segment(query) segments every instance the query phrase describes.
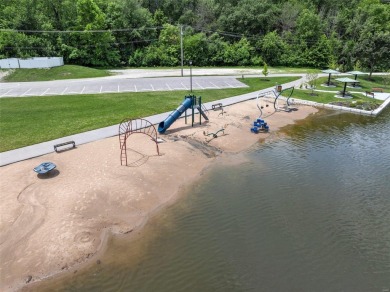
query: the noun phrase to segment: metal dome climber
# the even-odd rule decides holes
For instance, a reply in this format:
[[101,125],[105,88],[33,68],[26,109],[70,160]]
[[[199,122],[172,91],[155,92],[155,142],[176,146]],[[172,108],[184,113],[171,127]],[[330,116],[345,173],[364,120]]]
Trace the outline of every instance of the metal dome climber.
[[159,155],[159,148],[157,140],[157,131],[153,124],[147,120],[141,118],[135,119],[126,118],[120,123],[119,128],[119,135],[118,133],[120,147],[121,151],[121,165],[127,165],[127,151],[126,142],[128,137],[133,134],[144,134],[152,138],[156,145],[157,154]]

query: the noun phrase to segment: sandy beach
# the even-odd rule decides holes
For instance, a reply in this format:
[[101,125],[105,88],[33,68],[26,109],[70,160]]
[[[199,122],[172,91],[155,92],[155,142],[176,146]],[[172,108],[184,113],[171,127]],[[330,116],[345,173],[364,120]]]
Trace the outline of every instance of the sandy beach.
[[[259,115],[255,99],[227,107],[223,115],[218,111],[209,111],[209,121],[192,127],[190,123],[186,125],[183,118],[175,122],[164,135],[158,135],[165,142],[159,143],[160,155],[157,155],[155,143],[147,135],[131,135],[127,143],[128,166],[121,166],[118,136],[83,145],[71,150],[60,153],[54,153],[5,166],[0,168],[1,185],[0,258],[1,291],[16,291],[48,277],[68,270],[88,261],[96,260],[95,254],[104,247],[105,239],[109,233],[127,234],[139,232],[150,216],[177,200],[182,188],[190,185],[198,179],[205,169],[218,159],[247,149],[260,140],[271,138],[282,127],[315,113],[317,109],[307,106],[299,106],[297,111],[289,112],[273,112],[273,106],[266,107],[263,113],[270,128],[270,133],[252,134],[249,129],[252,123]],[[49,176],[39,176],[33,171],[34,167],[45,161],[55,162],[57,168]],[[215,138],[206,134],[214,133],[222,129]]]

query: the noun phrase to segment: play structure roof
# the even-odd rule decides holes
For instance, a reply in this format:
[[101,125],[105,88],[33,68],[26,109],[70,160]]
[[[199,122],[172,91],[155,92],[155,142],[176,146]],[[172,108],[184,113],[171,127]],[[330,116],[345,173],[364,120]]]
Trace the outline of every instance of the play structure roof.
[[347,74],[360,75],[366,75],[367,73],[359,71],[350,71],[346,73],[349,73]]
[[331,74],[339,74],[340,72],[336,70],[330,69],[325,70],[321,71],[324,73]]
[[359,81],[346,77],[342,78],[334,79],[337,81],[347,83],[358,83]]

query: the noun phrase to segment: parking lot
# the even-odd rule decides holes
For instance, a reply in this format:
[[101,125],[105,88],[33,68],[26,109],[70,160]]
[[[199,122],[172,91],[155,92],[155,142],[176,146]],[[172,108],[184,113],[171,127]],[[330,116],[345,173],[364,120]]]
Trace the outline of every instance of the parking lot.
[[93,94],[131,92],[171,91],[182,90],[188,91],[192,90],[213,89],[246,87],[246,85],[238,81],[235,77],[229,76],[193,76],[192,78],[188,77],[169,77],[147,78],[118,78],[108,77],[104,78],[63,80],[38,82],[30,82],[0,83],[0,98],[13,97],[43,96],[62,95]]

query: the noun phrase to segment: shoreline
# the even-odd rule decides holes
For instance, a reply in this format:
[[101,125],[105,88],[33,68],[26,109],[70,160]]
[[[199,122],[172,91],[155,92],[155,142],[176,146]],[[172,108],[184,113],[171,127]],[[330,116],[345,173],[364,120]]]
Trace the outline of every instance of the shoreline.
[[[149,137],[142,135],[132,138],[128,146],[128,153],[131,162],[129,167],[120,166],[118,140],[114,137],[82,145],[75,149],[59,154],[54,153],[9,165],[0,168],[0,174],[4,182],[1,186],[2,200],[1,235],[1,291],[10,291],[31,288],[52,277],[59,277],[77,269],[82,268],[93,262],[106,248],[107,240],[111,234],[130,234],[139,235],[150,218],[178,200],[185,189],[197,181],[217,157],[246,150],[260,140],[267,140],[272,133],[287,125],[317,112],[315,108],[308,106],[299,106],[298,112],[277,112],[265,118],[271,129],[270,133],[252,134],[249,129],[252,122],[260,115],[254,99],[224,108],[226,112],[223,116],[216,112],[210,111],[210,121],[201,125],[184,125],[184,119],[177,120],[165,135],[159,135],[166,141],[159,144],[161,156],[155,154],[155,144],[151,142]],[[39,179],[31,169],[44,160],[56,163],[58,171],[46,179]],[[224,134],[208,142],[209,138],[202,132],[213,133],[225,127]],[[273,113],[269,108],[265,115]]]
[[72,266],[64,270],[58,272],[54,274],[50,274],[36,281],[22,286],[15,291],[41,291],[41,289],[45,289],[46,281],[61,281],[61,279],[69,277],[72,275],[94,266],[101,264],[101,259],[109,246],[110,239],[113,237],[125,237],[130,244],[134,241],[141,240],[144,235],[143,231],[148,222],[153,219],[166,209],[175,204],[179,200],[188,192],[188,188],[201,179],[204,173],[211,165],[211,161],[199,174],[197,178],[179,187],[176,193],[172,195],[168,201],[158,206],[148,214],[147,218],[144,219],[140,225],[135,227],[131,232],[125,233],[118,233],[108,229],[102,231],[100,237],[102,241],[100,246],[93,255],[87,258],[83,261]]

